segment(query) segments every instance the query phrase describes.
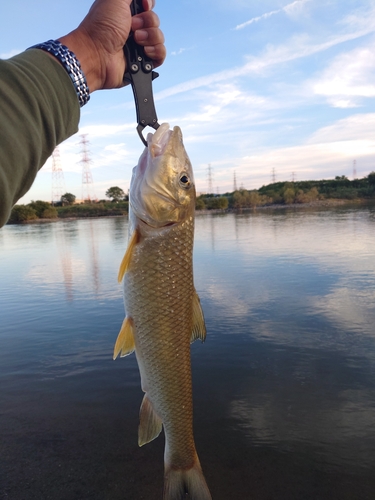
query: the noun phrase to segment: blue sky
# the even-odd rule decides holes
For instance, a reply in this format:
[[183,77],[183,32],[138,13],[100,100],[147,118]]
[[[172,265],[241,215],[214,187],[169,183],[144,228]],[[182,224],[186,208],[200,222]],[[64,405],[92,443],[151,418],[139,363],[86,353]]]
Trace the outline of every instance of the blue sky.
[[[299,0],[295,1],[205,0],[157,0],[156,11],[160,16],[168,53],[167,62],[159,69],[160,77],[153,82],[159,121],[181,126],[185,145],[194,167],[198,193],[208,190],[208,165],[211,164],[214,190],[221,193],[233,190],[233,175],[236,171],[237,184],[251,190],[271,182],[273,168],[277,180],[333,178],[337,175],[353,176],[353,161],[356,160],[357,177],[363,177],[375,168],[375,0]],[[82,109],[80,132],[59,147],[66,189],[80,198],[82,173],[80,134],[87,134],[95,194],[102,199],[106,190],[114,184],[128,190],[131,171],[143,149],[135,129],[135,112],[131,88],[94,93],[88,105]],[[16,0],[2,3],[0,10],[0,57],[8,57],[35,43],[66,34],[77,25],[92,3],[88,0],[55,2]],[[43,168],[31,190],[21,201],[51,198],[51,160]]]

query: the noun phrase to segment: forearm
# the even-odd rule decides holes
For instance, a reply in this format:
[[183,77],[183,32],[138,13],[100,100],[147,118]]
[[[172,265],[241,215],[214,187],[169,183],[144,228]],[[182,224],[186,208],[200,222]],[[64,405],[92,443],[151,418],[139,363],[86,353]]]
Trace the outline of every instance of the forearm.
[[39,170],[59,143],[77,132],[80,112],[77,96],[69,76],[60,64],[43,51],[34,49],[27,51],[6,61],[0,61],[0,114],[2,118],[0,124],[0,227],[6,223],[12,207],[30,188]]

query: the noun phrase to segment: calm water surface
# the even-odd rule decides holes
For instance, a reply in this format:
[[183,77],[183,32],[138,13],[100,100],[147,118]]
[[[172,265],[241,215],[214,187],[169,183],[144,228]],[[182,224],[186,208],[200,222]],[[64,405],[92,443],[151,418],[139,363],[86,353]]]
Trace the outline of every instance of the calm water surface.
[[[324,210],[262,211],[256,213],[197,216],[194,261],[196,286],[205,312],[208,334],[206,343],[192,345],[196,445],[214,500],[251,499],[375,499],[375,208],[367,207]],[[137,445],[138,410],[142,399],[138,370],[134,356],[112,361],[113,346],[124,316],[121,287],[116,283],[117,271],[127,243],[127,221],[123,217],[4,227],[0,232],[0,447],[0,498],[6,500],[139,500],[161,500],[164,440],[162,436],[140,449]]]

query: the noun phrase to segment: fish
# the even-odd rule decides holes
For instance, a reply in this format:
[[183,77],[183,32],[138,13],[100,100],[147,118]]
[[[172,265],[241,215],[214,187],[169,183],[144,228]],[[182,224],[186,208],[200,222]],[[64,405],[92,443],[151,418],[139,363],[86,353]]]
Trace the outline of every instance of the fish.
[[190,343],[198,339],[204,342],[206,335],[205,321],[199,298],[194,286],[193,267],[194,216],[196,193],[192,166],[184,146],[181,128],[176,125],[171,131],[168,123],[162,123],[154,134],[148,134],[146,147],[133,171],[129,194],[129,237],[128,246],[120,266],[118,278],[124,287],[124,302],[126,315],[114,347],[114,358],[126,356],[135,351],[141,378],[141,385],[144,395],[140,410],[138,433],[138,445],[142,446],[156,438],[164,428],[165,435],[163,500],[178,500],[184,498],[187,492],[192,500],[211,500],[211,495],[204,477],[196,449],[193,434],[193,409]]

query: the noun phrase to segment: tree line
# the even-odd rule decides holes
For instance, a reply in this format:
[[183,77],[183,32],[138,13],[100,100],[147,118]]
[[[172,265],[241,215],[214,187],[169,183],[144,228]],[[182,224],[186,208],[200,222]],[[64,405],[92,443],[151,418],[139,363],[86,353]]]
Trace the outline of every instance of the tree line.
[[287,205],[292,204],[300,204],[313,202],[318,200],[333,199],[347,200],[366,199],[375,199],[375,172],[371,172],[369,175],[361,179],[350,180],[345,176],[336,176],[335,179],[311,181],[277,182],[266,185],[258,189],[250,190],[242,189],[226,193],[222,195],[204,194],[197,198],[196,205],[196,210],[229,209],[233,209],[254,208],[258,206],[281,204]]
[[[367,177],[351,180],[344,176],[337,176],[333,179],[313,181],[277,182],[263,186],[257,190],[250,190],[242,189],[220,195],[204,194],[196,198],[196,210],[214,210],[239,209],[278,204],[302,204],[327,199],[353,200],[358,199],[375,199],[375,172],[371,172]],[[104,200],[76,204],[76,196],[71,193],[66,193],[61,196],[60,202],[53,204],[45,201],[37,200],[25,205],[15,205],[8,223],[19,223],[39,219],[49,219],[75,217],[91,217],[121,215],[128,213],[128,197],[120,187],[114,186],[107,190],[105,194],[112,201]]]
[[123,215],[128,213],[128,204],[127,197],[121,188],[115,186],[108,189],[105,194],[111,201],[105,200],[101,200],[93,202],[88,200],[82,203],[76,204],[76,196],[71,193],[66,193],[60,197],[60,201],[53,203],[40,200],[33,201],[28,204],[20,204],[13,207],[8,223],[13,224],[42,219],[51,219],[77,217],[93,217]]

